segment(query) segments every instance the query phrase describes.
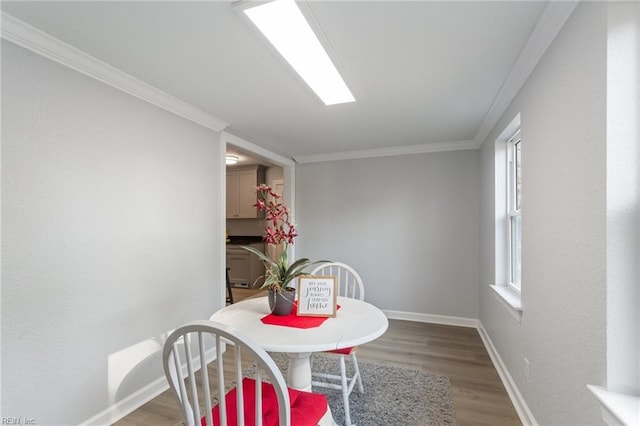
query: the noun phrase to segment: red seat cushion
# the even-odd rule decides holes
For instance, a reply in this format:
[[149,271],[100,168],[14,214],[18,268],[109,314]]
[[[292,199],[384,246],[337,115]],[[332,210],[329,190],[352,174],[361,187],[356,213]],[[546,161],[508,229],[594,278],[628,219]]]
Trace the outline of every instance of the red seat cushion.
[[353,352],[355,351],[356,347],[346,347],[348,348],[336,349],[338,350],[326,351],[329,353],[345,355],[349,355]]
[[[291,407],[291,426],[316,426],[327,410],[327,400],[325,395],[301,391],[288,388]],[[278,402],[274,387],[268,383],[262,382],[262,417],[264,426],[279,426]],[[256,424],[255,413],[255,397],[256,381],[245,377],[242,382],[243,390],[245,426],[252,426]],[[232,388],[225,396],[227,415],[227,425],[232,426],[237,425],[236,388]],[[219,406],[217,405],[212,409],[214,425],[220,424]],[[202,426],[206,425],[204,416],[201,420]]]

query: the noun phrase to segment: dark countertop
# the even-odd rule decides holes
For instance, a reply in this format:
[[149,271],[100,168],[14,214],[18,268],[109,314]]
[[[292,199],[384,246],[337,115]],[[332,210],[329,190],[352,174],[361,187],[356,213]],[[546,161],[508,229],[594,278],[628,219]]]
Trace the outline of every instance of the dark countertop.
[[247,244],[256,243],[260,243],[264,242],[263,237],[261,236],[233,236],[229,235],[227,240],[227,244],[243,245]]

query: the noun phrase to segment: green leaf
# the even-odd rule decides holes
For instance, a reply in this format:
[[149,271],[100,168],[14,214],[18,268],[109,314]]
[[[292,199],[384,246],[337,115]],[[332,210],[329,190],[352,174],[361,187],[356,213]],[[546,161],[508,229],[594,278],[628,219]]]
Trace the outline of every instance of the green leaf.
[[268,267],[268,265],[275,265],[277,266],[275,262],[268,257],[263,253],[257,249],[253,247],[246,246],[242,246],[242,248],[256,255],[264,262],[266,267]]
[[284,248],[277,261],[274,261],[260,251],[255,248],[247,246],[242,246],[242,248],[258,256],[265,266],[265,281],[260,288],[272,288],[278,291],[282,291],[293,280],[298,277],[306,274],[305,269],[313,265],[321,263],[330,262],[325,260],[312,262],[307,258],[302,258],[297,260],[290,265],[287,265],[288,259],[288,246],[286,243]]

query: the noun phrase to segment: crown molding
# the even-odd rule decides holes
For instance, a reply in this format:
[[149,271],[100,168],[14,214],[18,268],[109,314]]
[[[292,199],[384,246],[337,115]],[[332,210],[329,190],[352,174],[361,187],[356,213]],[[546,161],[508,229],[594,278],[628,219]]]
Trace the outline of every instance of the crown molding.
[[359,159],[396,156],[450,151],[478,149],[473,141],[467,141],[445,142],[437,143],[405,146],[384,148],[363,150],[341,152],[322,154],[297,156],[293,159],[298,163],[312,163],[332,161]]
[[227,127],[227,123],[130,75],[60,40],[2,11],[1,34],[2,38],[17,45],[93,78],[124,92],[200,125],[218,132]]
[[479,148],[515,97],[530,75],[577,5],[580,0],[551,2],[546,5],[522,51],[480,126],[473,140],[475,146]]

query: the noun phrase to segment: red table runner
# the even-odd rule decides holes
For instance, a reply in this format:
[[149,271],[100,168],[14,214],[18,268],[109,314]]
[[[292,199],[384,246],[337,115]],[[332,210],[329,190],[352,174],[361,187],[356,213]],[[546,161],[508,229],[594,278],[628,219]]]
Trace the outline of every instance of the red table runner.
[[[329,317],[319,317],[297,316],[297,302],[294,302],[294,305],[291,314],[284,316],[269,314],[261,318],[261,321],[265,324],[284,326],[298,328],[312,328],[319,327]],[[337,309],[341,308],[338,304]]]

